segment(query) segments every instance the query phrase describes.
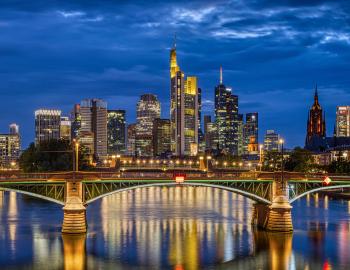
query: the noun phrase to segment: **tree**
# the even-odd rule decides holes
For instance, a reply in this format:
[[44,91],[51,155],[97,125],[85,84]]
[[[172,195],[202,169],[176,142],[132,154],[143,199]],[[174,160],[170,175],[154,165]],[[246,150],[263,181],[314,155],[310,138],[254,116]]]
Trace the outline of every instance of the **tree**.
[[330,173],[344,173],[349,174],[350,172],[350,162],[343,160],[337,160],[339,161],[334,161],[329,165],[327,166],[326,170]]
[[[20,158],[19,163],[21,169],[26,172],[37,172],[60,171],[69,171],[73,170],[73,146],[69,141],[65,140],[50,140],[50,141],[39,143],[41,144],[35,145],[33,142],[22,154]],[[86,154],[86,149],[81,147],[79,151],[79,169],[90,169],[89,161]]]
[[296,147],[291,153],[288,159],[286,160],[285,165],[285,170],[289,171],[308,172],[309,172],[317,167],[314,163],[314,160],[311,152],[305,149],[298,147]]

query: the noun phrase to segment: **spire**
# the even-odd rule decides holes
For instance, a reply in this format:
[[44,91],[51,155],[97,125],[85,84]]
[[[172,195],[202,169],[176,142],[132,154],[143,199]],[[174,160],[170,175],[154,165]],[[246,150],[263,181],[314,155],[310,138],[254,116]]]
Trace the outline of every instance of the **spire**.
[[315,92],[314,96],[315,100],[317,99],[318,101],[318,89],[317,84],[316,82],[315,88]]
[[177,39],[176,32],[174,34],[174,41],[173,48],[176,49],[176,43]]
[[223,84],[223,75],[222,66],[220,66],[220,84]]

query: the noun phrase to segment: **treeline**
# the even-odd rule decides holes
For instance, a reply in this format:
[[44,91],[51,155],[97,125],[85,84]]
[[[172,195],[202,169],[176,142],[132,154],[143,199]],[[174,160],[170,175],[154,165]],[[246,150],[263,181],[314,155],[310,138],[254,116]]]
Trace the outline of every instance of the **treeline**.
[[[39,143],[41,144],[36,145],[33,143],[24,151],[20,157],[19,162],[20,168],[25,172],[41,172],[64,171],[73,171],[73,144],[66,140],[50,140],[50,141]],[[79,170],[87,170],[91,168],[88,155],[86,149],[80,146],[79,149]]]
[[[297,147],[289,154],[289,157],[284,159],[284,170],[288,171],[301,172],[323,172],[325,171],[329,173],[341,173],[343,174],[350,173],[350,162],[345,160],[340,156],[337,161],[333,161],[330,165],[320,165],[316,164],[313,153],[305,149]],[[282,158],[281,153],[276,151],[271,152],[267,152],[264,156],[264,163],[263,170],[268,171],[281,170]]]

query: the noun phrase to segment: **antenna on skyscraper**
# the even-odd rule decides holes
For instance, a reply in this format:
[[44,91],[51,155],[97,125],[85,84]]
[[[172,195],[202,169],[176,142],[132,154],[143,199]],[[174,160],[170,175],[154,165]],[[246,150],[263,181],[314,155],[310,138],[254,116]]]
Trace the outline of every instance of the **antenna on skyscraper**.
[[176,33],[175,31],[174,38],[174,46],[173,44],[174,48],[175,50],[176,48],[176,41],[177,35],[176,37]]
[[224,83],[223,82],[223,77],[222,66],[220,66],[220,84]]

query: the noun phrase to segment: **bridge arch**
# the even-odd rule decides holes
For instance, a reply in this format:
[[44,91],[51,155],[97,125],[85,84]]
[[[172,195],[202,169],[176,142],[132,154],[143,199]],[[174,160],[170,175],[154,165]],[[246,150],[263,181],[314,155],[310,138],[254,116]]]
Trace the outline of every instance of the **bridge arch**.
[[179,184],[174,182],[170,182],[172,183],[159,183],[147,184],[135,186],[124,188],[118,189],[101,195],[87,201],[84,203],[88,204],[107,196],[126,191],[129,191],[141,188],[155,187],[174,186],[198,186],[215,188],[224,190],[239,194],[252,200],[261,203],[269,205],[273,202],[254,194],[238,189],[224,186],[211,184],[201,183],[189,183],[187,182]]
[[26,191],[15,189],[10,188],[0,187],[0,191],[5,191],[18,193],[26,195],[37,198],[41,199],[58,204],[64,206],[64,202],[48,197],[38,194]]
[[350,188],[350,184],[346,184],[348,185],[344,185],[326,186],[313,189],[311,189],[303,193],[302,193],[295,197],[290,200],[289,202],[292,203],[300,198],[301,198],[309,194],[316,193],[316,192],[329,190],[343,188]]

